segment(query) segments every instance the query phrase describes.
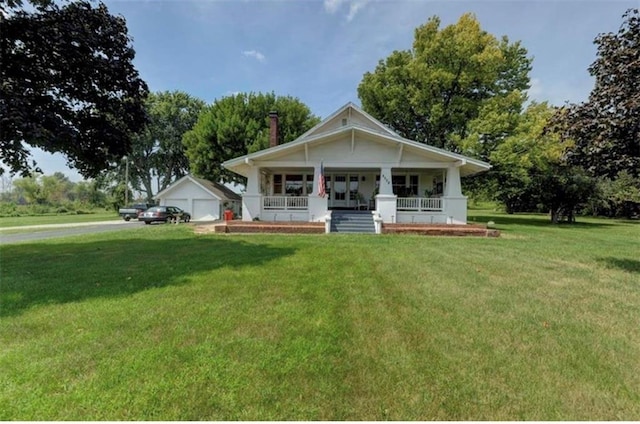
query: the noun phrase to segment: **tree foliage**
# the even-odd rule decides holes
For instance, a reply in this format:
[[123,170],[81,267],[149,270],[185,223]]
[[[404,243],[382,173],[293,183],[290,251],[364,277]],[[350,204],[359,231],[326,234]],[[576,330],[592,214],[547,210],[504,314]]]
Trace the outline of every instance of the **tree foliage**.
[[10,190],[2,193],[2,202],[4,207],[0,211],[0,215],[5,214],[13,209],[14,214],[16,205],[37,206],[42,208],[30,208],[31,212],[48,212],[55,211],[62,207],[72,210],[74,204],[78,208],[106,207],[106,193],[101,189],[95,180],[87,181],[73,182],[62,173],[56,172],[51,175],[44,175],[36,173],[26,177],[14,179]]
[[[189,164],[182,141],[184,134],[193,128],[201,111],[205,106],[205,102],[181,91],[151,93],[145,103],[148,119],[148,123],[140,133],[133,137],[131,152],[128,156],[129,176],[132,188],[143,193],[149,202],[156,193],[163,190],[176,180],[189,173]],[[119,161],[118,175],[126,171],[122,168],[127,165]]]
[[564,138],[573,140],[575,144],[574,152],[571,158],[572,163],[582,166],[594,176],[613,179],[622,171],[626,171],[633,177],[640,177],[640,15],[638,9],[630,9],[622,16],[625,20],[617,33],[600,34],[594,42],[597,46],[597,58],[589,68],[589,72],[595,79],[595,85],[587,101],[581,104],[565,106],[555,117],[554,124]]
[[192,173],[214,181],[227,181],[244,182],[243,178],[222,168],[221,163],[230,159],[267,148],[269,144],[270,111],[277,111],[279,116],[278,144],[290,142],[294,140],[319,122],[319,118],[313,115],[308,107],[296,98],[288,96],[277,96],[273,93],[241,94],[220,98],[202,111],[194,128],[185,134],[183,140]]
[[140,78],[132,62],[135,55],[124,18],[111,15],[105,5],[100,3],[93,7],[90,2],[82,0],[61,4],[48,0],[32,0],[26,5],[20,0],[0,0],[2,30],[0,43],[2,52],[0,96],[0,159],[14,173],[28,174],[38,165],[30,161],[29,147],[37,147],[48,152],[60,152],[66,156],[69,164],[86,177],[91,177],[108,168],[110,162],[129,153],[132,133],[137,132],[146,123],[143,101],[147,94],[147,86]]
[[473,14],[464,14],[456,24],[440,29],[440,18],[433,17],[425,24],[416,29],[413,49],[409,51],[395,51],[386,59],[379,62],[374,72],[366,72],[358,88],[358,93],[364,109],[406,138],[454,150],[460,150],[459,141],[467,137],[469,123],[478,117],[493,99],[510,96],[511,100],[520,99],[519,108],[524,98],[518,93],[528,89],[531,60],[519,42],[510,43],[506,36],[499,39],[483,30]]
[[567,158],[574,146],[570,140],[562,139],[559,134],[548,130],[548,124],[556,109],[545,103],[532,103],[521,115],[513,132],[489,154],[494,167],[488,174],[496,200],[502,202],[510,213],[521,211],[547,210],[553,223],[558,222],[563,216],[572,221],[578,207],[588,201],[594,188],[594,182],[582,169],[567,162]]
[[614,178],[602,177],[598,177],[594,194],[588,205],[588,212],[594,215],[613,217],[618,217],[637,218],[640,214],[640,177],[633,177],[626,169],[618,173]]

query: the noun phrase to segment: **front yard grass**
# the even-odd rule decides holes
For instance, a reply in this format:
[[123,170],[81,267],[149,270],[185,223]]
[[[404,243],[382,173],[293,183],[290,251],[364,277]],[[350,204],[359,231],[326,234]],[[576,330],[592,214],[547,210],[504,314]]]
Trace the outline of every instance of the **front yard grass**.
[[640,420],[640,226],[633,222],[585,219],[573,226],[547,224],[544,217],[472,211],[475,222],[495,221],[502,234],[499,239],[408,236],[330,235],[194,235],[190,226],[146,226],[112,233],[0,246],[0,420]]
[[28,216],[12,217],[0,217],[0,230],[11,229],[27,226],[36,225],[61,224],[88,222],[118,220],[123,219],[115,212],[111,212],[99,211],[94,213],[78,214],[49,214]]

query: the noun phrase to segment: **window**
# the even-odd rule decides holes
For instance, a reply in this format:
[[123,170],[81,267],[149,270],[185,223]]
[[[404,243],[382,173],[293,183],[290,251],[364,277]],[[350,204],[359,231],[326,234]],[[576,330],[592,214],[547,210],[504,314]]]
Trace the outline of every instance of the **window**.
[[409,178],[409,196],[419,196],[420,194],[418,190],[419,190],[419,176],[417,175],[410,175]]
[[349,178],[349,196],[350,200],[358,200],[358,196],[359,176],[357,175],[350,175]]
[[285,182],[285,194],[289,196],[301,196],[303,193],[303,186],[304,188],[303,179],[303,175],[286,175]]
[[392,181],[393,193],[398,196],[403,197],[407,196],[406,195],[406,191],[405,187],[406,181],[406,176],[404,175],[392,175]]
[[273,182],[274,180],[273,187],[273,194],[276,195],[282,195],[283,193],[282,177],[284,177],[280,174],[275,174],[274,177]]
[[392,175],[392,179],[393,193],[400,197],[410,197],[419,195],[419,175]]
[[313,175],[301,174],[273,174],[273,195],[276,196],[284,195],[291,196],[301,196],[313,193]]
[[305,176],[306,180],[306,194],[310,195],[313,191],[313,175],[307,175]]
[[346,176],[342,175],[334,175],[334,182],[333,187],[335,192],[333,200],[346,200],[346,193],[347,189],[346,180]]

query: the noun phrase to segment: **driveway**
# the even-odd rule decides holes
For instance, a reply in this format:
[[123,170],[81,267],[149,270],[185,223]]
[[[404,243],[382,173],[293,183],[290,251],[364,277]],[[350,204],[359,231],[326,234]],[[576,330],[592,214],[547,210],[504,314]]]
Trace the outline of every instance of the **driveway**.
[[[101,222],[63,224],[54,224],[27,226],[18,227],[0,228],[0,244],[8,244],[28,241],[32,241],[76,235],[121,230],[128,227],[138,227],[145,224],[138,221],[103,221]],[[20,233],[6,234],[12,230],[20,230]]]

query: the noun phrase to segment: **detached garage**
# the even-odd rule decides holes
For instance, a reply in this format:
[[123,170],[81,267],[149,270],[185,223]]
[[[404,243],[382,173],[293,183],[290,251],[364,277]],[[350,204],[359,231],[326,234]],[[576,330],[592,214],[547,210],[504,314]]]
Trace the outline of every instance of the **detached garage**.
[[157,194],[154,198],[163,206],[176,206],[190,213],[193,220],[218,220],[222,218],[224,209],[229,206],[238,215],[240,211],[238,209],[241,202],[240,196],[228,188],[223,185],[189,175],[187,175]]

